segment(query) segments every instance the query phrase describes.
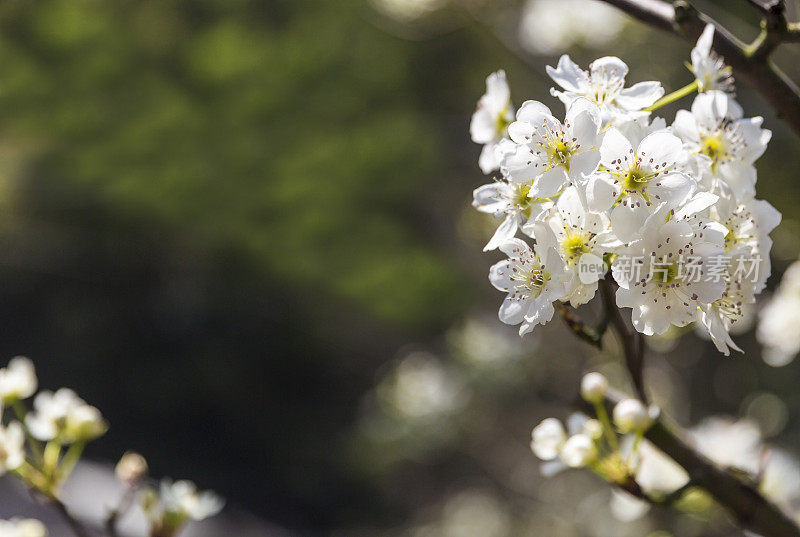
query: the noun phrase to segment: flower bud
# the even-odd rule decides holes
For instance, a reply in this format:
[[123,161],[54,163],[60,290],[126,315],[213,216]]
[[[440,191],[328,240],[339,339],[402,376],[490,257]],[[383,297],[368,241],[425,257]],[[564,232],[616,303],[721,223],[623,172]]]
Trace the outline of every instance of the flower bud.
[[566,433],[563,425],[560,420],[553,418],[547,418],[533,429],[532,434],[531,449],[537,457],[543,460],[551,460],[557,457],[560,450],[566,439]]
[[582,433],[588,436],[594,440],[599,440],[603,435],[603,426],[598,420],[594,419],[589,419],[584,422],[582,429]]
[[579,433],[566,440],[561,450],[560,458],[568,467],[577,468],[583,467],[595,461],[597,457],[597,449],[593,440],[585,434]]
[[115,468],[115,472],[118,479],[131,486],[135,485],[148,472],[148,466],[144,457],[137,453],[133,452],[126,452],[121,458]]
[[586,402],[597,403],[603,400],[609,385],[607,378],[601,374],[596,372],[592,372],[585,375],[581,382],[581,395]]
[[15,528],[16,532],[14,535],[21,537],[47,537],[47,530],[43,523],[38,520],[32,519],[24,519],[16,521]]
[[627,399],[618,403],[613,410],[613,419],[614,423],[621,433],[643,432],[648,428],[651,422],[651,418],[646,408],[639,400],[633,399]]

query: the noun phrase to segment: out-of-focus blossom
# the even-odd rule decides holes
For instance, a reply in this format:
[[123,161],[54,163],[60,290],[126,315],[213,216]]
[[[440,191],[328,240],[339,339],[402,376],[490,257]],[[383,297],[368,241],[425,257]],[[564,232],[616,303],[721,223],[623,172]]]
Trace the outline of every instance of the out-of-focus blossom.
[[597,0],[529,0],[524,6],[519,29],[519,37],[524,48],[535,54],[549,54],[576,46],[584,46],[590,48],[600,47],[616,38],[626,24],[626,18],[620,11]]
[[514,119],[514,111],[511,101],[509,88],[504,70],[500,70],[489,75],[486,80],[486,92],[479,100],[470,122],[470,133],[473,142],[484,145],[479,160],[479,166],[484,173],[489,173],[499,168],[500,149],[498,145],[506,136],[508,132],[508,127]]
[[447,415],[459,409],[466,403],[467,393],[464,384],[453,372],[446,368],[431,353],[415,352],[403,359],[392,374],[378,390],[381,395],[388,404],[402,416],[409,419],[429,419]]
[[143,456],[134,452],[126,452],[121,458],[115,467],[115,474],[120,481],[132,486],[139,482],[147,473],[148,469],[148,464]]
[[697,449],[719,465],[738,468],[756,474],[759,468],[759,463],[762,447],[761,443],[762,439],[760,431],[756,423],[747,419],[734,420],[723,417],[711,417],[704,420],[698,425],[689,430],[689,435]]
[[151,534],[160,537],[171,537],[177,534],[186,523],[191,520],[198,521],[214,516],[221,511],[226,502],[212,491],[199,491],[193,482],[185,480],[175,481],[163,479],[157,490],[153,488],[146,488],[140,492],[140,503],[151,525]]
[[0,399],[4,405],[15,401],[28,398],[36,392],[38,384],[34,366],[31,360],[25,357],[15,357],[9,363],[7,367],[0,369]]
[[543,460],[552,460],[556,458],[560,452],[567,438],[565,429],[561,421],[555,418],[546,418],[532,430],[531,449],[537,457]]
[[476,489],[461,492],[448,500],[443,508],[441,535],[445,537],[507,537],[511,530],[511,517],[502,504],[495,496],[485,491]]
[[598,403],[602,401],[605,395],[609,385],[608,380],[604,375],[596,372],[591,372],[583,376],[581,381],[580,392],[584,400],[594,403]]
[[430,13],[438,9],[444,5],[444,0],[371,0],[372,4],[379,10],[389,16],[402,21],[412,21]]
[[800,351],[800,330],[796,330],[800,323],[800,261],[794,263],[787,269],[777,290],[768,303],[760,312],[757,336],[760,343],[764,346],[763,357],[768,364],[775,366],[781,366],[790,363]]
[[33,519],[13,519],[9,520],[0,520],[0,537],[46,537],[48,534],[46,527],[40,521]]
[[47,441],[56,439],[63,443],[70,443],[88,441],[103,435],[106,431],[108,426],[98,409],[89,405],[79,397],[71,389],[63,388],[54,393],[47,391],[39,393],[34,400],[34,411],[27,416],[26,423],[32,435],[40,440]]
[[21,466],[25,460],[24,446],[25,436],[22,425],[19,422],[13,421],[6,426],[0,425],[0,476],[9,471],[15,470]]

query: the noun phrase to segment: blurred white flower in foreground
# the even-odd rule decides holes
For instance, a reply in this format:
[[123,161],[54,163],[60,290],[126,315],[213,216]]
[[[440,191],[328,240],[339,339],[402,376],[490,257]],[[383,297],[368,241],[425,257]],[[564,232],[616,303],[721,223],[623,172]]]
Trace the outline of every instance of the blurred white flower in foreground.
[[626,22],[626,17],[618,10],[595,0],[529,0],[524,7],[519,30],[520,41],[524,48],[534,53],[548,54],[578,45],[582,45],[591,48],[602,46],[615,38],[622,30]]
[[448,500],[444,508],[441,534],[445,537],[505,537],[510,534],[511,524],[510,517],[498,499],[486,492],[479,490],[467,490],[460,493]]
[[107,429],[107,425],[98,409],[89,405],[70,389],[62,388],[54,393],[48,391],[40,392],[34,400],[34,410],[27,416],[26,424],[33,436],[38,439],[44,441],[57,440],[64,443],[70,443],[88,441],[103,435]]
[[800,330],[796,330],[800,323],[800,261],[794,263],[787,269],[777,290],[769,302],[760,313],[757,334],[759,342],[764,346],[763,357],[768,364],[775,366],[787,365],[800,351]]
[[407,418],[433,418],[451,413],[462,407],[466,401],[466,393],[462,382],[443,366],[433,355],[423,352],[417,352],[410,355],[400,362],[388,383],[380,387],[384,399],[401,414]]
[[32,519],[14,519],[10,520],[0,520],[0,537],[47,537],[47,531],[45,527],[40,521]]
[[18,422],[14,421],[5,426],[0,425],[0,475],[4,474],[8,471],[12,471],[20,467],[23,463],[25,459],[24,446],[25,437],[22,425]]
[[698,450],[719,465],[738,468],[755,474],[758,470],[761,451],[761,434],[757,424],[749,419],[741,419],[737,421],[722,417],[711,417],[704,420],[689,431],[690,436]]
[[499,150],[498,145],[502,139],[506,137],[508,125],[514,120],[514,110],[510,98],[510,90],[503,69],[489,75],[486,80],[486,92],[479,100],[470,122],[470,133],[472,141],[484,145],[483,149],[479,158],[479,166],[484,173],[489,173],[499,168]]
[[387,15],[396,19],[403,21],[411,21],[427,14],[439,8],[444,4],[444,0],[371,0],[375,7]]
[[9,363],[7,367],[0,369],[0,399],[4,405],[15,401],[28,398],[36,392],[38,384],[34,366],[30,359],[23,357],[15,357]]

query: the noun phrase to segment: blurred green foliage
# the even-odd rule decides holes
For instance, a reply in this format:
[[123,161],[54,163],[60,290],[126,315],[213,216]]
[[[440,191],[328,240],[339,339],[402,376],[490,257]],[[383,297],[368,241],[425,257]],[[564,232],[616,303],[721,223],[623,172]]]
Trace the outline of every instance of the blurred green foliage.
[[432,121],[415,105],[411,43],[388,37],[363,20],[364,5],[354,1],[151,0],[147,1],[47,0],[4,4],[0,21],[0,122],[4,136],[25,144],[34,155],[29,163],[46,184],[86,186],[96,191],[101,203],[120,214],[144,215],[159,225],[186,232],[199,242],[241,249],[255,257],[267,275],[309,297],[339,297],[352,302],[383,319],[415,328],[445,322],[464,307],[469,296],[457,270],[434,249],[423,226],[408,225],[427,183],[440,172],[438,140]]

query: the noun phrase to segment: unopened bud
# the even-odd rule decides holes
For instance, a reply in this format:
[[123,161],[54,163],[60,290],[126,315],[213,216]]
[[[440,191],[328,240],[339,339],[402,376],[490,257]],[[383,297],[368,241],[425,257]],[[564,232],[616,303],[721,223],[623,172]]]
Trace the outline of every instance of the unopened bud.
[[597,403],[603,400],[609,385],[607,378],[601,374],[596,372],[592,372],[585,375],[581,382],[581,395],[586,402]]
[[121,458],[115,468],[115,472],[118,479],[130,485],[133,485],[140,481],[146,474],[148,470],[148,466],[146,461],[142,455],[134,452],[126,452]]
[[618,403],[613,410],[613,419],[614,423],[621,433],[640,433],[645,431],[650,425],[652,420],[650,415],[645,407],[639,400],[633,399],[627,399]]

